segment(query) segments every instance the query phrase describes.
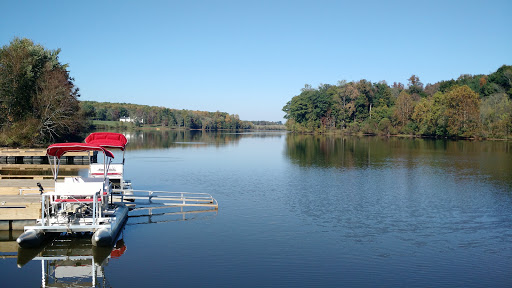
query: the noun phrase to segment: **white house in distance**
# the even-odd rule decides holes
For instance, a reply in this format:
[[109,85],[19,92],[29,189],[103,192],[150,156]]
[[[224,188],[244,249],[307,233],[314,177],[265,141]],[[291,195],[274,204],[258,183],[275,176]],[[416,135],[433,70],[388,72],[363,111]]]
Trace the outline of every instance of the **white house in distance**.
[[[132,122],[132,123],[138,120],[137,118],[133,118],[122,116],[124,117],[120,117],[119,121],[122,122]],[[141,119],[140,118],[139,123],[143,123],[143,119]]]

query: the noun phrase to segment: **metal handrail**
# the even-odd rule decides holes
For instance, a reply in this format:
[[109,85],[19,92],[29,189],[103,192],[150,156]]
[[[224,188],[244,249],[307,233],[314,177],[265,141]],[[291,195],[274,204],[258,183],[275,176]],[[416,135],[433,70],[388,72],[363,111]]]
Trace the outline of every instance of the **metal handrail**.
[[38,188],[20,188],[19,190],[19,194],[20,196],[25,195],[40,195],[40,192],[38,193],[27,193],[23,194],[23,191],[39,191],[41,190]]
[[[181,202],[180,205],[187,206],[200,206],[205,204],[198,204],[197,202],[210,202],[212,206],[218,207],[218,203],[216,199],[211,195],[207,193],[193,192],[177,192],[165,191],[145,190],[123,189],[113,189],[112,192],[121,192],[122,202],[125,196],[132,199],[147,199],[151,203],[153,203],[152,200],[163,201],[168,201]],[[132,195],[126,195],[126,192],[137,193],[142,193],[147,194],[147,196]],[[197,203],[189,203],[191,202],[195,202]]]

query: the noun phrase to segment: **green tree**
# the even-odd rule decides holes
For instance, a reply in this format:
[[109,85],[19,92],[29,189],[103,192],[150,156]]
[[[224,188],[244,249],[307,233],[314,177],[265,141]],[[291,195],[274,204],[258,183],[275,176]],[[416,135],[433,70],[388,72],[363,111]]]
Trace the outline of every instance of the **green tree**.
[[375,107],[383,106],[387,106],[390,107],[394,105],[394,101],[391,88],[387,85],[385,81],[382,81],[374,85],[375,89],[375,94],[374,98],[375,103]]
[[307,100],[305,97],[301,97],[302,93],[301,95],[293,97],[291,101],[289,101],[285,107],[284,106],[283,110],[286,114],[284,119],[292,119],[296,122],[300,124],[306,121],[306,117],[308,113],[308,105]]
[[[57,57],[59,50],[50,51],[39,45],[35,45],[31,40],[27,39],[14,38],[9,45],[4,45],[0,51],[0,100],[3,110],[1,122],[8,125],[27,118],[32,110],[32,99],[35,94],[37,89],[36,82],[45,69],[46,63],[51,65],[50,69],[55,67],[59,67]],[[62,66],[63,69],[67,68]]]
[[360,121],[364,121],[365,119],[369,117],[369,110],[371,106],[370,102],[366,95],[364,94],[360,94],[355,100],[354,105],[355,103],[355,112],[357,116],[356,118]]
[[422,98],[417,104],[414,109],[412,116],[412,120],[415,121],[416,125],[418,128],[418,133],[421,135],[436,135],[436,122],[434,117],[433,108],[433,96],[428,98]]
[[383,118],[379,121],[378,126],[379,131],[380,131],[385,134],[390,134],[392,127],[392,126],[391,122],[389,118]]
[[86,103],[81,106],[81,110],[82,110],[85,117],[88,118],[95,118],[97,112],[95,106],[90,103]]
[[[503,65],[495,72],[489,75],[488,79],[490,83],[493,83],[497,85],[497,87],[502,88],[494,92],[503,92],[507,93],[509,97],[512,97],[512,66],[504,65]],[[503,91],[498,91],[501,90]]]
[[119,117],[126,117],[130,116],[129,111],[124,107],[120,107],[119,110]]
[[356,111],[359,120],[364,121],[366,118],[371,117],[371,111],[374,105],[374,88],[371,82],[366,80],[367,79],[363,79],[356,83],[357,89],[359,93],[355,103]]
[[103,107],[104,108],[100,108],[96,110],[96,119],[99,120],[106,120],[107,118],[107,109]]

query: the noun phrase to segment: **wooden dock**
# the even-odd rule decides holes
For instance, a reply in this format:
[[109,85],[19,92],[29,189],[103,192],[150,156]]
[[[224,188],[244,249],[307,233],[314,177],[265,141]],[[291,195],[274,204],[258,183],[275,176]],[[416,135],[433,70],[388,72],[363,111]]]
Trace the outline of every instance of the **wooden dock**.
[[[30,225],[35,223],[35,219],[41,218],[41,198],[37,184],[40,182],[44,189],[53,190],[54,188],[54,180],[18,179],[4,179],[0,181],[0,230],[23,230],[24,225]],[[20,188],[22,193],[20,194]]]

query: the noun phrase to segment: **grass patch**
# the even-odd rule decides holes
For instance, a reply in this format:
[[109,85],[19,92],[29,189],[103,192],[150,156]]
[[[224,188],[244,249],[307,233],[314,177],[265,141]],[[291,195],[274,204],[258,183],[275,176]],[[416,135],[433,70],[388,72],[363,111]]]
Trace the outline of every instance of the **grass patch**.
[[123,129],[130,130],[135,129],[137,128],[135,124],[130,122],[113,121],[93,120],[92,119],[92,124],[95,128],[96,129]]

